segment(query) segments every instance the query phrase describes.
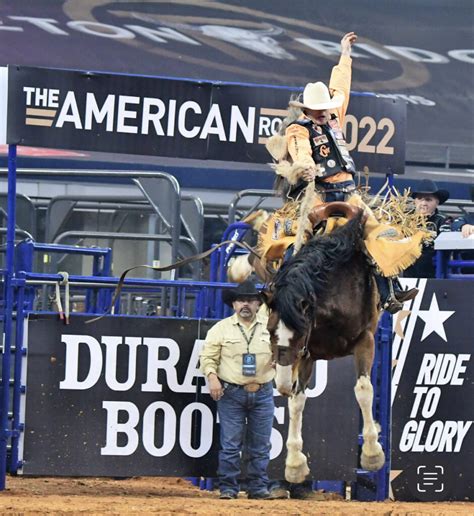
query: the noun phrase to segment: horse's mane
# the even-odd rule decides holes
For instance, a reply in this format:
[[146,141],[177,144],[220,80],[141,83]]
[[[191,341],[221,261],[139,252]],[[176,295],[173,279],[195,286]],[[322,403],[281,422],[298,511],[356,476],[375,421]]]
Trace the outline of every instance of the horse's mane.
[[330,274],[344,264],[348,263],[357,251],[361,249],[363,227],[361,221],[362,213],[342,227],[335,230],[330,234],[313,237],[297,254],[281,267],[273,279],[274,293],[271,305],[277,310],[280,317],[287,327],[301,334],[305,332],[307,323],[302,305],[307,302],[309,313],[315,313],[316,305],[316,299],[321,296],[326,288]]

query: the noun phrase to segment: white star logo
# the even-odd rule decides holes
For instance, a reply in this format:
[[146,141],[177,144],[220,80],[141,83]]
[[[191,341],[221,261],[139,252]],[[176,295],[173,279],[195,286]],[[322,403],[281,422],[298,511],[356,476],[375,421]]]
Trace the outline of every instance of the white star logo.
[[428,310],[419,310],[418,315],[425,323],[421,341],[428,337],[431,333],[435,332],[447,343],[447,339],[443,323],[456,312],[454,311],[443,311],[439,309],[436,294],[433,295],[430,306]]

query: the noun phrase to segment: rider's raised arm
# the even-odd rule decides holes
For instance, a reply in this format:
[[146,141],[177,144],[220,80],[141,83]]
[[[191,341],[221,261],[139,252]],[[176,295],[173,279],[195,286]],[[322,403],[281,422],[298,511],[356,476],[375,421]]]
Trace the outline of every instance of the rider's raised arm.
[[357,40],[357,35],[353,32],[345,34],[341,41],[341,55],[338,65],[333,67],[329,84],[329,89],[333,97],[339,95],[344,97],[344,101],[342,106],[336,110],[339,121],[342,126],[344,119],[348,107],[350,94],[352,70],[352,63],[351,52],[353,43]]

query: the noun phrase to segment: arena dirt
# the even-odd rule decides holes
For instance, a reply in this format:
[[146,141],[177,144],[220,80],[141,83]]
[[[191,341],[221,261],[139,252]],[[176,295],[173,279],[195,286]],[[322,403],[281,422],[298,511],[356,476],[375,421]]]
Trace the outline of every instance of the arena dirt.
[[7,477],[7,490],[0,493],[0,513],[33,514],[87,513],[100,514],[169,514],[204,515],[223,514],[227,516],[236,515],[266,515],[271,514],[300,515],[336,515],[365,516],[373,514],[395,516],[408,515],[412,516],[425,515],[441,516],[448,515],[474,515],[474,503],[453,503],[400,503],[390,502],[372,503],[350,502],[335,500],[332,494],[321,495],[326,499],[319,501],[277,500],[273,501],[259,501],[247,500],[243,495],[237,500],[219,500],[216,493],[199,490],[184,479],[168,478],[134,478],[123,480],[96,478],[73,479],[63,478],[39,478]]

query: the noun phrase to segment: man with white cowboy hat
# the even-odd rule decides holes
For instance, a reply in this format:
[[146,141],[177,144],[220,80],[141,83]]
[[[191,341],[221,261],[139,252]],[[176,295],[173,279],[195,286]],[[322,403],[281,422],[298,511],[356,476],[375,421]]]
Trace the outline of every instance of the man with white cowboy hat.
[[[341,40],[341,53],[339,63],[333,67],[328,87],[322,82],[309,83],[305,86],[301,100],[289,100],[289,115],[283,122],[278,134],[270,138],[266,145],[267,149],[275,160],[274,169],[277,175],[276,188],[283,194],[286,201],[298,201],[306,206],[320,204],[324,202],[346,201],[365,210],[369,217],[373,230],[376,231],[379,225],[371,211],[357,194],[353,177],[356,170],[354,162],[349,153],[342,130],[345,115],[349,104],[352,68],[351,49],[358,36],[353,32],[348,32]],[[389,279],[397,274],[389,270],[382,276],[376,278],[381,296],[381,305],[392,314],[400,310],[403,302],[414,298],[418,290],[399,291],[397,281],[394,289]],[[271,256],[272,247],[268,246],[260,250],[263,256]],[[308,193],[307,185],[314,182],[315,192]],[[295,249],[301,247],[299,236],[296,232]],[[306,220],[304,209],[301,208],[300,220]],[[419,245],[414,245],[413,253],[420,254]],[[277,228],[266,233],[277,236]],[[315,199],[307,200],[309,195],[317,195]],[[285,222],[282,227],[294,225]],[[369,226],[366,222],[366,233]],[[265,237],[261,239],[265,245]]]
[[285,133],[289,160],[292,164],[291,170],[283,170],[277,165],[274,170],[286,179],[291,186],[288,197],[296,198],[309,181],[315,180],[317,191],[325,202],[344,200],[346,195],[355,189],[353,178],[355,171],[355,165],[348,151],[342,130],[342,126],[349,102],[351,81],[351,49],[358,36],[353,32],[349,32],[341,39],[341,56],[338,64],[333,68],[328,88],[323,82],[307,83],[301,100],[290,100],[290,107],[302,110],[302,115],[287,126]]

